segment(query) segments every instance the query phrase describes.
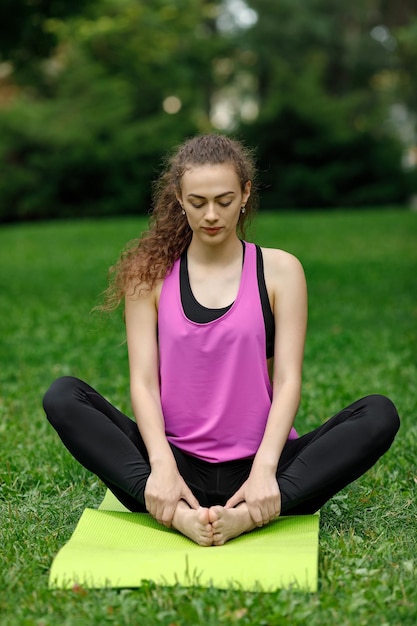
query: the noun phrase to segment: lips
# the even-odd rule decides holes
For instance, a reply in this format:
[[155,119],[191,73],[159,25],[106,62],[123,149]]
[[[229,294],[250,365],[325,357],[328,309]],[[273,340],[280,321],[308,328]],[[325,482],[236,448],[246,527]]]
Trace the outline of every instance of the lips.
[[203,229],[206,233],[211,234],[215,234],[221,231],[221,227],[204,227]]

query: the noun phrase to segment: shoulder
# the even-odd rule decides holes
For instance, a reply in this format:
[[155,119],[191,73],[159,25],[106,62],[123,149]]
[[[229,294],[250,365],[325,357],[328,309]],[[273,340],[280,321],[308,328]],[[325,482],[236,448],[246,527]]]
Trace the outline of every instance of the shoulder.
[[[140,307],[142,303],[151,304],[158,306],[164,283],[173,275],[174,279],[177,272],[178,274],[181,257],[179,257],[168,266],[161,268],[156,265],[150,269],[153,271],[143,271],[139,277],[134,276],[127,284],[124,290],[125,304],[134,307]],[[149,277],[149,281],[147,278],[141,279],[144,275]]]
[[302,307],[306,307],[307,295],[307,290],[304,272],[301,262],[293,255],[285,251],[279,249],[261,248],[263,257],[265,282],[273,311],[277,313],[279,304],[284,302],[291,303],[298,302]]
[[150,286],[148,283],[131,284],[125,295],[125,311],[140,311],[144,309],[153,309],[157,310],[164,280],[162,279],[156,281],[154,285]]
[[261,247],[264,265],[265,277],[279,277],[283,278],[288,277],[294,277],[298,276],[304,278],[304,271],[301,262],[292,254],[280,249],[266,248]]

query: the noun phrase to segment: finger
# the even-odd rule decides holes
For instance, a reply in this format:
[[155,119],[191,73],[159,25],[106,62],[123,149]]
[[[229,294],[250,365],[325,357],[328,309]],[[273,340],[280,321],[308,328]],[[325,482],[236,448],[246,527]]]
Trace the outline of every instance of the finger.
[[279,498],[275,505],[273,515],[273,519],[275,519],[280,516],[281,510],[281,503],[280,498]]
[[163,520],[163,514],[164,508],[162,504],[163,503],[156,503],[155,510],[154,518],[159,522],[157,523],[163,523],[162,518]]
[[187,503],[190,507],[194,509],[198,509],[200,506],[199,502],[192,492],[189,488],[187,488],[182,496],[182,497]]
[[155,518],[155,511],[154,500],[146,495],[146,492],[145,495],[145,505],[146,509],[151,516]]
[[232,496],[227,501],[225,505],[225,508],[233,508],[239,504],[244,501],[244,497],[242,493],[239,491]]
[[268,503],[267,509],[265,515],[265,519],[264,517],[265,524],[272,520],[275,517],[276,513],[276,505],[275,501],[272,501]]
[[271,519],[275,519],[280,516],[281,510],[281,498],[280,493],[274,498],[273,507],[273,515]]
[[170,528],[172,524],[173,519],[175,512],[175,507],[169,506],[165,506],[161,514],[161,516],[160,520],[158,520],[161,524],[168,528]]
[[254,523],[257,527],[262,527],[264,523],[261,509],[258,506],[254,507],[255,506],[249,507],[248,505],[250,515]]
[[266,506],[265,515],[265,523],[267,523],[272,520],[276,518],[279,514],[280,510],[280,498],[276,497],[273,497],[267,502]]
[[164,507],[163,503],[156,499],[150,499],[146,502],[146,507],[151,516],[159,523],[163,523],[162,520]]

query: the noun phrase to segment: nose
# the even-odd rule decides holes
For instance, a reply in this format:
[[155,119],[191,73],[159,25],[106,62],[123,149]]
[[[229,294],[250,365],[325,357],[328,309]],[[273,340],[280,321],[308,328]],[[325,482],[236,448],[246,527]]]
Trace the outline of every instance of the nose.
[[205,218],[208,222],[212,223],[218,220],[218,215],[215,204],[214,202],[209,202],[207,206],[207,209],[205,214]]

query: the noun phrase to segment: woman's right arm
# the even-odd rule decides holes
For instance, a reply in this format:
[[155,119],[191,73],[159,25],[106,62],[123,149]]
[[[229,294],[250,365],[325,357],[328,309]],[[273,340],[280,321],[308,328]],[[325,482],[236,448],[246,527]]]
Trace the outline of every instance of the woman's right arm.
[[131,402],[134,415],[149,456],[151,471],[145,490],[145,500],[147,509],[153,517],[166,526],[170,526],[179,500],[184,500],[193,508],[198,508],[199,504],[179,473],[175,459],[165,435],[164,420],[161,406],[158,367],[157,312],[157,290],[125,297],[125,316],[129,361]]

